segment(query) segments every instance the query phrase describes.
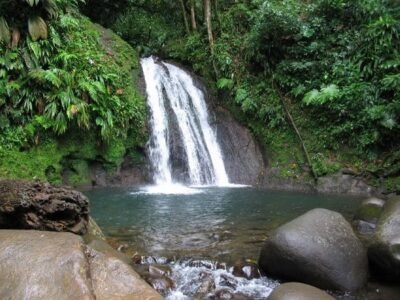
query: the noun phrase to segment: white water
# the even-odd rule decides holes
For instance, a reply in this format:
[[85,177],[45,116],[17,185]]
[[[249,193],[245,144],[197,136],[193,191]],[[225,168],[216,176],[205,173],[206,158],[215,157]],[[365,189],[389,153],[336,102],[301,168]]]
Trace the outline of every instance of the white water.
[[[147,96],[151,114],[150,124],[151,130],[151,137],[149,150],[150,158],[154,173],[153,179],[157,187],[168,186],[183,187],[176,184],[171,167],[171,131],[172,117],[176,120],[185,153],[188,172],[188,183],[197,186],[205,185],[230,186],[220,148],[217,142],[216,136],[209,123],[209,118],[203,92],[195,86],[193,79],[188,73],[173,65],[159,61],[153,57],[141,59],[141,61],[146,83]],[[156,187],[152,189],[156,191],[160,189]],[[148,192],[153,191],[149,187]],[[165,192],[169,189],[161,189]]]

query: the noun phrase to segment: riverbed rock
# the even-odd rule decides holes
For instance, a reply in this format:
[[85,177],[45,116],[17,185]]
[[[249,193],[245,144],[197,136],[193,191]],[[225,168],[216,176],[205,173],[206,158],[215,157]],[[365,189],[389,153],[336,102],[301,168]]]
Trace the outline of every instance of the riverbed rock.
[[278,228],[273,232],[262,248],[259,260],[259,267],[269,275],[285,279],[299,281],[311,284],[320,288],[347,291],[353,291],[362,288],[366,282],[368,272],[368,268],[366,251],[361,243],[355,235],[349,223],[338,213],[324,209],[314,209]]
[[334,298],[325,292],[319,289],[312,286],[301,283],[293,282],[288,282],[290,283],[285,283],[281,285],[274,289],[267,299],[270,300],[334,300]]
[[83,235],[86,231],[89,218],[89,202],[86,196],[79,192],[66,187],[54,187],[48,183],[40,182],[30,182],[11,180],[0,180],[0,228],[11,229],[30,229],[54,231],[65,231]]
[[0,299],[27,299],[31,300],[52,299],[68,300],[73,299],[135,300],[140,299],[158,300],[163,298],[148,285],[125,263],[109,252],[102,252],[85,245],[82,238],[71,233],[63,233],[29,230],[0,230]]
[[395,198],[388,200],[384,207],[383,211],[377,225],[375,234],[371,240],[368,250],[368,255],[372,267],[380,276],[392,281],[400,281],[400,197],[395,197]]
[[237,277],[242,277],[248,279],[260,278],[260,273],[258,267],[256,263],[249,260],[240,260],[236,262],[235,263],[232,269],[232,274]]
[[376,198],[370,198],[362,202],[362,203],[355,214],[353,221],[353,225],[357,231],[361,234],[370,234],[374,232],[377,223],[384,206],[385,202],[384,200]]

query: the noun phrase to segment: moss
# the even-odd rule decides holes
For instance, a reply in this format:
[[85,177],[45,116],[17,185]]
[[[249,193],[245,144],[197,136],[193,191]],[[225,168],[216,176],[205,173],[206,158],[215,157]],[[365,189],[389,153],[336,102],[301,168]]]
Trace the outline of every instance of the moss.
[[122,162],[125,154],[126,153],[126,149],[125,145],[123,141],[119,139],[117,139],[112,141],[103,148],[102,154],[105,160],[109,167],[114,168],[118,167]]
[[77,159],[69,162],[70,164],[70,168],[72,172],[68,179],[69,184],[74,185],[82,185],[89,184],[91,183],[90,178],[89,166],[87,160]]
[[36,179],[43,180],[47,180],[54,184],[58,184],[62,181],[61,176],[62,166],[60,163],[63,155],[55,141],[47,141],[47,142],[31,148],[29,150],[21,151],[15,148],[9,149],[0,149],[0,177],[5,178],[24,179],[31,180]]
[[375,222],[378,220],[383,208],[383,206],[372,203],[368,203],[360,206],[360,207],[355,215],[355,218],[369,222]]

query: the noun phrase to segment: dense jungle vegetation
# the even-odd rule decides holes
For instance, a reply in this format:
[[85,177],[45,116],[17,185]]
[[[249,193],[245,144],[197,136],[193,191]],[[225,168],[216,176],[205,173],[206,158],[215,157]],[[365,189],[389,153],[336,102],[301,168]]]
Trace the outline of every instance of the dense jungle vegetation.
[[[301,179],[322,176],[346,168],[377,185],[383,184],[388,191],[400,191],[400,5],[397,0],[155,0],[110,0],[81,2],[74,0],[38,0],[14,1],[0,0],[0,19],[0,158],[13,156],[13,161],[25,161],[21,154],[48,146],[61,148],[52,144],[61,137],[85,136],[103,150],[91,150],[89,157],[116,167],[127,149],[142,148],[145,140],[145,104],[130,82],[129,72],[138,69],[138,55],[147,56],[152,54],[183,63],[205,78],[219,104],[229,108],[243,123],[250,127],[267,150],[276,176]],[[103,46],[100,31],[81,14],[113,31],[134,48],[123,44],[119,52]],[[0,176],[28,177],[33,174],[14,170],[10,175],[10,164],[1,163]],[[59,162],[52,162],[50,172],[56,174],[66,165]],[[57,159],[79,152],[75,146],[74,151],[65,152]],[[34,174],[41,178],[60,180],[45,174]]]

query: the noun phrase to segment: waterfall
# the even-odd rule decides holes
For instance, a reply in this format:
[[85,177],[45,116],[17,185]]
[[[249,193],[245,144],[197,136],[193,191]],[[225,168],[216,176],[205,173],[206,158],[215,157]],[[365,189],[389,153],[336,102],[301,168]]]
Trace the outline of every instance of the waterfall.
[[228,185],[229,181],[225,168],[221,151],[214,132],[209,123],[209,118],[207,108],[202,90],[196,87],[192,77],[188,73],[174,65],[160,61],[156,57],[142,58],[141,63],[145,78],[148,103],[151,115],[150,121],[151,133],[149,147],[149,154],[153,172],[154,182],[158,185],[166,185],[181,182],[193,185]]

